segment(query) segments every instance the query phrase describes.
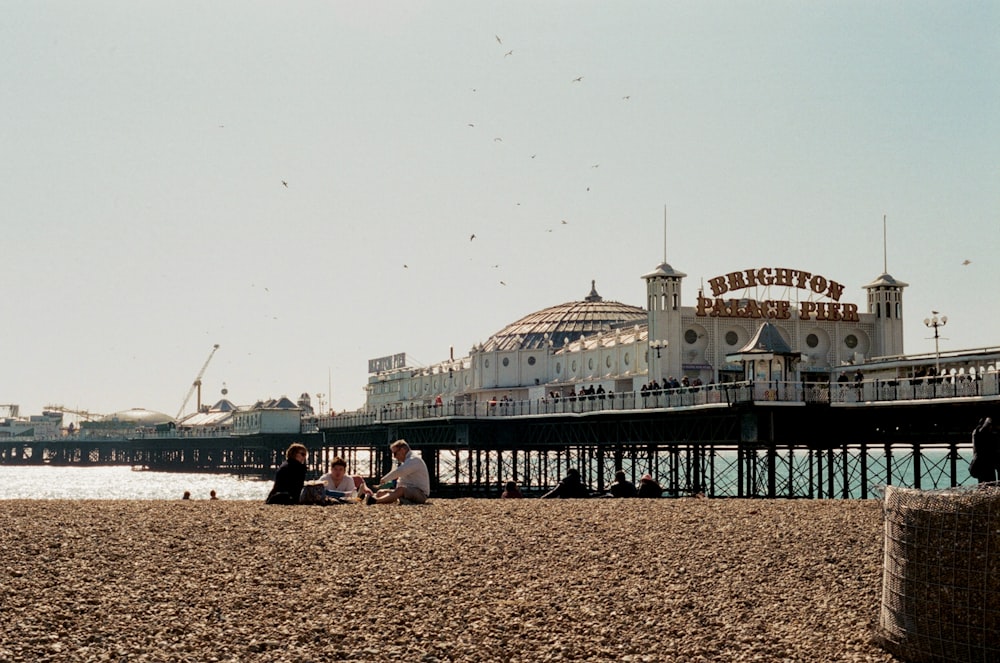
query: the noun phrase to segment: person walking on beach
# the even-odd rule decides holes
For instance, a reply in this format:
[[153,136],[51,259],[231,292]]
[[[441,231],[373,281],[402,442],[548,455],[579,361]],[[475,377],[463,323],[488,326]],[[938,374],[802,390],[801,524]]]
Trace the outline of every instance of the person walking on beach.
[[982,419],[972,433],[973,456],[969,469],[970,474],[981,483],[998,481],[1000,472],[1000,435],[994,426],[991,417]]
[[637,490],[634,484],[626,479],[626,473],[620,470],[615,473],[615,482],[609,486],[609,492],[613,497],[622,498],[633,498],[638,496]]
[[588,486],[582,482],[581,476],[579,472],[576,468],[569,468],[564,478],[559,482],[557,486],[540,497],[542,499],[573,498],[587,498],[591,496],[591,492]]
[[298,442],[288,447],[285,453],[287,459],[279,468],[276,473],[274,484],[266,500],[266,504],[298,504],[300,495],[305,482],[306,468],[305,464],[308,454],[307,448]]
[[396,480],[397,484],[395,488],[380,490],[373,495],[367,495],[366,504],[391,504],[403,499],[409,502],[420,504],[425,504],[430,493],[430,483],[428,470],[422,458],[414,454],[405,440],[400,439],[390,444],[390,451],[399,465],[381,479],[380,485]]

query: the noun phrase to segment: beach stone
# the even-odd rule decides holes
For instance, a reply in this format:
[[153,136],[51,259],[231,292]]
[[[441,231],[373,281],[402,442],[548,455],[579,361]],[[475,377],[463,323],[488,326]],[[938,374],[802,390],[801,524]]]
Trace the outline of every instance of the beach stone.
[[828,500],[437,500],[426,506],[282,508],[247,502],[0,500],[0,545],[5,557],[0,606],[0,661],[316,661],[320,660],[499,661],[897,661],[871,640],[879,616],[883,528],[879,502]]

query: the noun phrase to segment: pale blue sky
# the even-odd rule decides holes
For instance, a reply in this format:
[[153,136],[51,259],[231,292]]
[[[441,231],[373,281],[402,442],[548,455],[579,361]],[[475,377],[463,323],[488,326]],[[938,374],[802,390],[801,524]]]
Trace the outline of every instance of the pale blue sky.
[[643,275],[663,259],[663,207],[668,209],[668,263],[689,275],[682,296],[693,305],[700,280],[749,267],[782,266],[820,273],[847,286],[843,300],[864,306],[863,287],[883,270],[882,217],[888,215],[888,272],[905,282],[906,351],[934,351],[922,321],[934,308],[949,316],[942,349],[1000,346],[1000,310],[993,284],[1000,233],[1000,2],[41,2],[5,2],[0,31],[0,208],[3,224],[0,400],[36,414],[49,402],[100,413],[140,406],[174,415],[214,343],[221,344],[204,377],[203,401],[215,401],[224,382],[235,402],[332,390],[336,410],[362,406],[369,358],[403,352],[422,365],[461,355],[508,323],[541,308],[585,297],[594,278],[604,298],[643,305]]

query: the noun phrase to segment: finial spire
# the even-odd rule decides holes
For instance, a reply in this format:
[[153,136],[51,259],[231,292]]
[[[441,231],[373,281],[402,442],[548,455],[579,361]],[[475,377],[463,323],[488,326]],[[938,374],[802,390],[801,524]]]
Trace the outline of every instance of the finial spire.
[[883,261],[884,259],[883,273],[888,273],[887,266],[887,260],[886,221],[886,213],[883,216]]
[[663,262],[666,263],[667,249],[667,207],[664,203],[664,217],[663,240],[664,244],[663,253]]

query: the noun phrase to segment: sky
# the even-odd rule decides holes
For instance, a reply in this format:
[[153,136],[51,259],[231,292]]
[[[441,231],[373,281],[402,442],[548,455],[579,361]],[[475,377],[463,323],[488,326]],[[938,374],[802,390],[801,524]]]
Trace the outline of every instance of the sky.
[[50,404],[101,414],[137,407],[177,415],[212,349],[202,380],[202,402],[213,403],[225,389],[236,404],[305,393],[339,411],[362,407],[369,359],[404,352],[415,367],[466,355],[471,347],[529,312],[586,297],[594,280],[603,299],[644,306],[643,275],[665,259],[684,274],[683,304],[692,305],[703,280],[746,268],[785,267],[815,272],[845,285],[843,300],[865,309],[864,286],[884,271],[904,282],[905,351],[934,352],[933,334],[922,322],[934,310],[949,317],[939,342],[942,350],[1000,346],[995,257],[1000,235],[1000,2],[730,2],[448,1],[141,2],[10,0],[0,24],[0,203],[4,303],[0,327],[0,399],[34,415]]

